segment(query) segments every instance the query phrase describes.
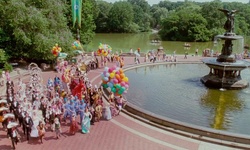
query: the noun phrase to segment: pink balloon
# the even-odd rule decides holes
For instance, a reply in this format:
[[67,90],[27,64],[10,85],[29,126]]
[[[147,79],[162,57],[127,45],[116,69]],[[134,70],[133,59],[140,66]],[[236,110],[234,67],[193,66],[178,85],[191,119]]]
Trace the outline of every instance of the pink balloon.
[[117,79],[113,79],[113,83],[116,84],[118,83],[118,80]]
[[122,81],[120,84],[122,85],[120,86],[125,86],[126,84],[126,83]]
[[109,74],[110,73],[113,71],[110,67],[108,70]]
[[129,88],[129,85],[127,84],[126,83],[124,87],[126,88]]

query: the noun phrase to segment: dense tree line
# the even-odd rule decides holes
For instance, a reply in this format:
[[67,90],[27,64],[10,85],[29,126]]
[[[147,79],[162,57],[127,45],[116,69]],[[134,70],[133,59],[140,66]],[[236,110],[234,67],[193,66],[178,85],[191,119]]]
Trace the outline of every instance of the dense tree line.
[[[187,41],[208,41],[213,39],[214,35],[220,34],[224,32],[223,26],[225,22],[226,18],[222,12],[218,11],[219,8],[232,9],[240,10],[236,13],[235,21],[235,33],[242,35],[250,35],[250,4],[245,4],[237,2],[229,3],[216,0],[209,2],[191,2],[187,0],[183,2],[178,2],[162,1],[158,4],[150,6],[146,0],[136,0],[118,1],[114,3],[109,3],[102,0],[83,0],[82,19],[80,33],[80,42],[87,45],[93,38],[95,33],[127,33],[148,32],[153,28],[159,30],[159,34],[162,40]],[[64,52],[72,52],[71,45],[76,38],[76,27],[73,28],[71,12],[71,0],[0,0],[0,48],[5,57],[0,60],[7,60],[6,58],[14,59],[22,59],[30,61],[51,61],[55,59],[51,53],[51,49],[57,42]]]

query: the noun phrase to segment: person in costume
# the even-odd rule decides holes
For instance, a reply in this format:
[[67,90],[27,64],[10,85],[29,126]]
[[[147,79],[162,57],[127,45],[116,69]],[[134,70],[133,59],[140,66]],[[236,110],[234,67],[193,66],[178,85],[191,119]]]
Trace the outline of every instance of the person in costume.
[[29,114],[29,113],[26,112],[26,113],[25,117],[23,121],[24,121],[25,128],[27,139],[28,140],[29,140],[30,132],[31,134],[31,129],[34,123],[33,123],[32,119]]
[[98,103],[96,107],[95,107],[96,121],[99,122],[101,117],[102,117],[102,106]]
[[80,124],[82,121],[84,116],[84,112],[86,107],[86,102],[85,104],[84,100],[81,100],[78,108],[78,113],[80,116]]
[[56,137],[58,140],[60,135],[61,137],[61,125],[58,118],[55,118],[54,122],[54,126],[56,134]]
[[75,115],[72,116],[72,121],[70,127],[70,133],[74,135],[79,129],[76,119]]
[[39,123],[37,127],[40,141],[41,141],[42,144],[43,142],[43,138],[45,135],[45,125],[41,122],[43,121],[39,121]]
[[76,115],[75,107],[74,100],[70,100],[69,109],[70,122],[72,122],[72,118],[75,114]]
[[16,149],[15,144],[16,146],[19,141],[19,136],[18,138],[19,135],[16,127],[13,127],[8,129],[8,134],[7,132],[8,135],[11,139],[13,149],[15,149],[15,147]]
[[90,131],[90,121],[92,118],[92,116],[90,112],[89,113],[89,108],[87,107],[86,106],[84,114],[84,118],[81,123],[81,129],[82,133],[89,133]]

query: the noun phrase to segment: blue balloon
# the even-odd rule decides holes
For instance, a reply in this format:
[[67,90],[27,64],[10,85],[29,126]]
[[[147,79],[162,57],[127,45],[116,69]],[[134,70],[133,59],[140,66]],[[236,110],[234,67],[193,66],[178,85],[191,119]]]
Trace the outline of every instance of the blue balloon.
[[111,75],[108,73],[106,73],[106,77],[109,77]]
[[104,77],[103,79],[104,81],[108,81],[110,79],[108,77]]
[[109,67],[105,67],[104,70],[107,71],[109,70]]

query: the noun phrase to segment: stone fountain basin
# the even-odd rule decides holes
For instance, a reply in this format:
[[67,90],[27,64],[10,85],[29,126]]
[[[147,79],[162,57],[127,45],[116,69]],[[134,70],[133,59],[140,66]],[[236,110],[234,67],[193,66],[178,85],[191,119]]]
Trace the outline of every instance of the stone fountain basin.
[[232,70],[239,71],[249,67],[250,66],[250,62],[243,60],[235,60],[237,61],[232,63],[230,62],[219,62],[218,63],[217,58],[206,58],[201,61],[206,64],[208,67],[218,69],[227,71]]
[[226,36],[228,35],[218,35],[216,36],[215,37],[215,38],[225,40],[225,39],[236,40],[243,39],[243,37],[238,35]]

